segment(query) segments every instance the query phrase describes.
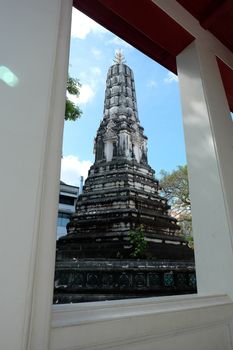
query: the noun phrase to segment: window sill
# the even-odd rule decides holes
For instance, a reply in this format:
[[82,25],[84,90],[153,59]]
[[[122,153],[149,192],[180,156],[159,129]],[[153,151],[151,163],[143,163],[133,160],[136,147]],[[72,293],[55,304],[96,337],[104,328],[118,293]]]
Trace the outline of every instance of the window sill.
[[188,350],[197,349],[199,342],[209,342],[209,347],[199,349],[211,349],[215,348],[230,349],[230,341],[229,330],[233,317],[233,302],[227,295],[217,295],[201,296],[192,294],[176,296],[141,299],[76,304],[54,305],[52,313],[51,350],[77,350],[86,349],[90,350],[119,349],[154,349],[158,344],[163,343],[162,349],[178,349],[178,347],[172,347],[173,341],[180,345],[185,338],[188,344],[193,343]]

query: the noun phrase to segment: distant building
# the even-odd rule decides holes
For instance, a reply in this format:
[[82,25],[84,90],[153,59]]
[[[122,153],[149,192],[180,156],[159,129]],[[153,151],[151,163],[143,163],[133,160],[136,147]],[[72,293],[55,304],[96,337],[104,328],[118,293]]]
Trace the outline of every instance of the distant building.
[[79,195],[79,187],[74,186],[66,184],[60,180],[59,206],[58,208],[57,229],[57,238],[58,238],[67,234],[66,227],[66,226],[69,221],[71,214],[75,212],[75,207],[78,195]]

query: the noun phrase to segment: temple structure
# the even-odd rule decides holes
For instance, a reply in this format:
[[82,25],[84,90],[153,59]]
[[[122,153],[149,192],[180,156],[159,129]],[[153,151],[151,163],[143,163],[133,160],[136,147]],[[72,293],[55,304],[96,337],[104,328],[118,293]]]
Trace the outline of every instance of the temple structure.
[[132,257],[132,246],[129,240],[129,232],[142,227],[148,244],[145,253],[145,258],[172,259],[193,259],[193,251],[187,247],[187,243],[180,235],[176,219],[169,215],[169,206],[166,199],[159,195],[159,184],[154,175],[154,170],[148,165],[147,152],[147,138],[144,134],[144,130],[139,121],[133,71],[125,64],[122,52],[117,52],[115,59],[115,63],[109,68],[107,76],[104,106],[103,117],[96,135],[94,148],[95,154],[95,161],[90,170],[83,189],[83,193],[79,196],[76,206],[76,210],[67,226],[68,234],[60,239],[57,244],[57,260],[77,258],[99,258],[112,259],[119,258],[123,259]]

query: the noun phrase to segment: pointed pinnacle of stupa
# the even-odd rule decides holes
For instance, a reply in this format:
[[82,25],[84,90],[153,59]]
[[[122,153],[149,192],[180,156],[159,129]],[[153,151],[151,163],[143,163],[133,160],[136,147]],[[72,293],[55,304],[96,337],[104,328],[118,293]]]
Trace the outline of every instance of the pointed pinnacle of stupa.
[[115,56],[114,62],[117,64],[121,64],[126,62],[124,55],[121,49],[118,49],[117,51],[116,49]]

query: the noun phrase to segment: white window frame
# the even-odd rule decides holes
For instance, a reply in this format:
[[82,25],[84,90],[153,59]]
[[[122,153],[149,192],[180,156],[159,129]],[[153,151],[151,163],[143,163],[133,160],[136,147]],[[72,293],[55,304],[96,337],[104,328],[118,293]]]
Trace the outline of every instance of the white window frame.
[[[42,174],[43,180],[43,191],[40,202],[41,206],[37,247],[37,260],[34,274],[32,315],[30,323],[30,333],[29,348],[34,350],[61,349],[101,349],[120,346],[121,341],[128,343],[135,335],[134,327],[141,326],[140,336],[142,340],[144,336],[149,338],[153,335],[159,337],[170,332],[164,332],[165,325],[175,334],[176,330],[186,329],[182,312],[188,312],[193,321],[191,327],[199,327],[200,319],[196,313],[198,309],[201,313],[204,325],[224,322],[228,322],[231,318],[230,314],[232,305],[230,298],[224,295],[219,295],[219,288],[214,289],[212,283],[210,291],[208,284],[201,287],[202,279],[197,281],[203,293],[207,292],[208,296],[185,296],[157,298],[134,300],[93,303],[78,305],[63,305],[53,306],[51,311],[51,304],[53,292],[53,278],[55,265],[54,261],[56,237],[48,234],[52,230],[56,231],[56,218],[57,198],[59,191],[59,179],[63,124],[64,117],[60,111],[63,104],[61,98],[64,94],[65,84],[67,73],[72,0],[61,1],[60,21],[57,48],[57,55],[53,77],[53,92],[50,102],[50,119],[47,134],[46,157]],[[193,22],[193,17],[185,13],[175,2],[153,1],[180,22],[188,20],[187,27]],[[212,36],[209,44],[213,49],[212,51],[233,69],[233,54],[228,50]],[[88,339],[88,334],[82,335],[84,327],[94,333],[93,326],[102,331],[107,327],[108,334],[103,333],[97,337],[98,341],[98,346]],[[198,37],[206,38],[206,33],[194,23],[192,29]],[[122,338],[119,334],[121,321],[123,326],[128,327],[126,336]],[[213,311],[219,310],[214,321],[212,311],[208,313],[206,319],[204,313],[211,306]],[[232,293],[233,288],[225,283],[222,293]],[[174,319],[181,322],[180,328],[174,327]],[[168,315],[163,320],[162,325],[159,329],[157,322],[161,322],[162,315]],[[221,173],[221,182],[223,185],[227,175]],[[46,293],[41,293],[41,284]],[[63,336],[64,345],[58,342],[62,341]],[[51,315],[52,317],[52,333],[51,330]],[[53,184],[57,178],[57,185]],[[197,268],[201,268],[202,261]],[[133,329],[129,321],[133,322]],[[206,247],[202,250],[208,252]],[[151,320],[154,327],[150,326]],[[215,296],[209,296],[211,292]],[[204,276],[208,281],[208,276]],[[50,335],[51,342],[49,347]]]

